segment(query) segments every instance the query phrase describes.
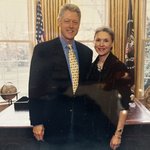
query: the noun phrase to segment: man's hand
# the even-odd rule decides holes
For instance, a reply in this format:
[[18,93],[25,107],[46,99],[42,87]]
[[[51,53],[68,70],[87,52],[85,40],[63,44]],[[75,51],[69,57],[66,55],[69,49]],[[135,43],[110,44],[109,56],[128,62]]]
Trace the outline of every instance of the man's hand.
[[35,125],[37,126],[33,126],[33,132],[34,136],[38,141],[42,141],[43,140],[44,132],[44,126],[42,125]]

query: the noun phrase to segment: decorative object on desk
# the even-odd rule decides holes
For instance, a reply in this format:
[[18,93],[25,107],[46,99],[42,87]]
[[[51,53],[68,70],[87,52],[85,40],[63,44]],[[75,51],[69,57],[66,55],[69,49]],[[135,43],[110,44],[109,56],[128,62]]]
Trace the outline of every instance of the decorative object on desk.
[[150,110],[150,86],[145,90],[144,95],[144,97],[145,105],[148,110]]
[[9,102],[11,105],[12,103],[12,99],[16,97],[17,97],[18,100],[18,95],[17,88],[12,84],[14,83],[8,82],[2,86],[0,92],[1,97],[5,100]]
[[15,111],[28,111],[28,106],[29,98],[25,96],[22,97],[15,102],[14,105]]

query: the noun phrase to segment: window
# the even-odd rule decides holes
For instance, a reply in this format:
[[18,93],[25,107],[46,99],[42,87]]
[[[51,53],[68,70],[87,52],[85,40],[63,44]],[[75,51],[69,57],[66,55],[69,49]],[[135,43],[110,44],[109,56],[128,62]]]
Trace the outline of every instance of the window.
[[146,18],[145,16],[146,20],[146,24],[145,37],[144,44],[145,48],[144,59],[144,89],[147,89],[148,86],[150,86],[150,0],[147,0],[146,7]]
[[32,30],[31,30],[33,25],[31,21],[28,20],[31,19],[31,15],[29,15],[29,12],[31,12],[32,1],[28,0],[12,0],[1,0],[0,3],[0,16],[1,20],[0,29],[0,78],[0,89],[5,83],[10,82],[17,87],[18,91],[20,91],[19,96],[27,96],[28,92],[28,79],[30,60],[30,54],[32,47],[32,39],[31,41]]

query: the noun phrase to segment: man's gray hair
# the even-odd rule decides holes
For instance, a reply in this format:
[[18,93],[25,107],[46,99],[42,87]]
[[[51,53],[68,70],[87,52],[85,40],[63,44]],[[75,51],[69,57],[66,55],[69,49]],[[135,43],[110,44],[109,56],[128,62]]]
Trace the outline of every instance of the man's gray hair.
[[81,12],[78,6],[74,4],[66,4],[62,6],[59,12],[58,19],[59,19],[64,15],[65,11],[70,10],[68,11],[75,12],[78,14],[80,20],[81,18]]

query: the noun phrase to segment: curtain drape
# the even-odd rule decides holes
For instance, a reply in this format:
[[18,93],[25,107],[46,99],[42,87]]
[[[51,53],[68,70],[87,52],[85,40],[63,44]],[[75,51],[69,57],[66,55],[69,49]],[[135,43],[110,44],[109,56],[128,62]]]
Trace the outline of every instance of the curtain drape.
[[144,17],[146,8],[145,7],[145,0],[135,0],[133,1],[134,7],[134,12],[135,26],[134,24],[135,30],[135,65],[136,63],[135,68],[135,91],[136,97],[140,98],[143,97],[144,93],[144,47],[143,43],[144,31],[145,27],[144,26]]
[[126,28],[128,13],[128,1],[126,0],[109,0],[110,10],[109,17],[110,15],[110,26],[113,30],[115,34],[115,39],[114,43],[113,52],[120,60],[124,61],[125,45],[126,39],[125,35],[126,37]]
[[[142,33],[144,33],[143,28],[144,30],[142,19],[143,21],[144,8],[145,0],[132,0],[132,12],[134,24],[134,47],[135,67],[135,96],[138,98],[142,96],[143,94],[143,85],[144,81],[143,74],[143,56],[142,45],[143,45],[142,41],[142,37],[143,37]],[[124,62],[125,60],[125,56],[126,36],[126,32],[127,26],[128,14],[129,0],[109,0],[110,14],[109,12],[110,20],[110,26],[113,30],[115,34],[115,39],[113,52],[118,58]]]
[[45,35],[46,40],[50,40],[58,36],[59,34],[59,30],[57,20],[58,15],[60,8],[63,4],[67,3],[71,0],[41,0],[41,4],[43,16],[43,20]]

